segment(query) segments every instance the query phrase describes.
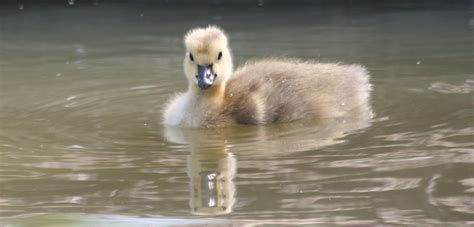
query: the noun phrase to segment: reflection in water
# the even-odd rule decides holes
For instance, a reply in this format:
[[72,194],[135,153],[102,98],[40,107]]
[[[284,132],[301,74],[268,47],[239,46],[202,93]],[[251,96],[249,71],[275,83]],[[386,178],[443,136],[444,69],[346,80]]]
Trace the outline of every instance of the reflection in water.
[[190,188],[191,192],[190,199],[190,205],[192,213],[202,215],[211,214],[213,215],[231,213],[232,209],[235,200],[234,196],[235,192],[235,188],[234,177],[236,169],[236,160],[233,154],[225,152],[221,153],[213,153],[201,154],[194,152],[188,157],[188,175],[190,179]]
[[[234,178],[237,167],[237,162],[231,151],[238,148],[239,154],[244,151],[251,152],[272,152],[278,155],[290,155],[294,152],[323,147],[341,142],[339,139],[349,132],[367,127],[372,115],[369,105],[365,105],[355,109],[345,117],[318,121],[310,120],[264,126],[246,126],[210,129],[190,129],[166,126],[165,131],[166,138],[172,142],[188,145],[190,154],[188,158],[187,169],[191,187],[190,204],[192,213],[200,215],[212,215],[231,213],[234,202],[235,187]],[[239,142],[233,142],[238,138]]]
[[281,124],[271,124],[263,126],[253,126],[245,125],[212,129],[190,129],[165,126],[165,137],[171,142],[182,144],[189,144],[193,150],[202,149],[230,150],[234,149],[238,149],[240,154],[243,152],[252,152],[264,150],[271,153],[280,153],[287,154],[291,151],[301,151],[314,149],[343,142],[341,138],[351,132],[368,127],[373,116],[370,105],[368,104],[354,109],[345,116],[337,118],[326,119],[318,121],[312,120],[304,120]]

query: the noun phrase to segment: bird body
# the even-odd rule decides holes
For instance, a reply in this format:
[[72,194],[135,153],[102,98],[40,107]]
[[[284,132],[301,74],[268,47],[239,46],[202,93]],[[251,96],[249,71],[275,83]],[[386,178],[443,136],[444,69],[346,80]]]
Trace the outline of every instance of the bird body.
[[329,63],[323,63],[287,58],[272,58],[250,61],[233,71],[231,55],[227,45],[227,38],[220,28],[212,26],[192,30],[186,35],[185,42],[188,51],[184,63],[185,73],[189,81],[188,92],[177,94],[167,105],[164,112],[164,124],[186,127],[217,127],[238,124],[265,124],[279,122],[287,122],[306,118],[322,119],[342,116],[351,110],[359,106],[368,104],[371,87],[368,74],[365,68],[359,65],[348,65]]

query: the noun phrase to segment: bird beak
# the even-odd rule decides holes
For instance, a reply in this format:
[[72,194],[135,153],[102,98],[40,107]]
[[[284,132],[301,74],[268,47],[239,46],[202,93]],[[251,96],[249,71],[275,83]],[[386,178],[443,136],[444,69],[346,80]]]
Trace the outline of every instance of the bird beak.
[[212,71],[212,64],[208,65],[198,65],[198,73],[196,76],[196,77],[198,81],[198,86],[203,90],[208,89],[213,84],[215,79],[217,76],[217,74],[214,74]]

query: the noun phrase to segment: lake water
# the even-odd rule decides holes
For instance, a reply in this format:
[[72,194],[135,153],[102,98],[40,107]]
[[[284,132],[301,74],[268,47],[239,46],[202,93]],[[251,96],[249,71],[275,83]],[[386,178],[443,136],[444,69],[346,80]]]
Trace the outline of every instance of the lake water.
[[[474,85],[473,4],[469,2],[428,7],[397,5],[326,7],[252,7],[243,10],[218,7],[191,8],[167,7],[160,4],[105,4],[96,3],[61,5],[6,4],[0,7],[0,224],[17,226],[65,226],[121,225],[126,226],[198,225],[329,224],[371,225],[376,224],[474,224]],[[242,64],[246,59],[270,56],[287,56],[331,62],[360,63],[369,69],[374,87],[371,100],[373,119],[356,114],[343,118],[320,122],[304,121],[278,125],[186,130],[163,127],[160,122],[162,106],[173,93],[185,90],[187,86],[182,70],[183,49],[182,36],[189,28],[210,24],[219,25],[227,31],[236,64]]]

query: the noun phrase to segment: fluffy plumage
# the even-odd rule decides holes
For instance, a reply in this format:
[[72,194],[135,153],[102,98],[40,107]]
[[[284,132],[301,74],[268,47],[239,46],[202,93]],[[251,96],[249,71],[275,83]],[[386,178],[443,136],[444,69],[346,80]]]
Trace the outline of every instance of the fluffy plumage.
[[[346,65],[289,59],[282,59],[272,58],[252,61],[248,62],[234,71],[232,69],[232,61],[227,39],[223,31],[216,27],[211,27],[192,29],[185,37],[185,44],[187,52],[184,62],[184,70],[189,82],[188,91],[184,93],[179,94],[168,103],[164,112],[164,123],[168,125],[174,125],[186,127],[214,127],[235,124],[264,124],[278,122],[287,122],[307,118],[322,119],[342,116],[351,110],[361,105],[367,105],[371,88],[368,74],[365,68],[359,65]],[[203,90],[198,87],[196,77],[198,64],[212,64],[212,71],[218,75],[215,82],[209,89]],[[222,58],[218,59],[219,53],[223,54]]]

